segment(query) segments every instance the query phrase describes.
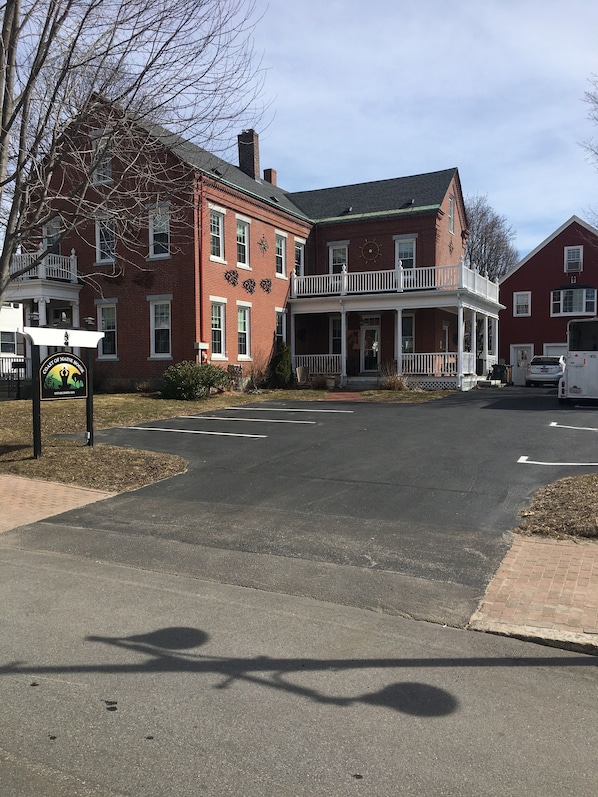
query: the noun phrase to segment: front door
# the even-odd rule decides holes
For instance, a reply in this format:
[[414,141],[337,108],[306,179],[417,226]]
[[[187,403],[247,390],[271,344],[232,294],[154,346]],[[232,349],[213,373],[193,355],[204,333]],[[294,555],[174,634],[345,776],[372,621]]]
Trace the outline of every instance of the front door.
[[380,347],[379,343],[380,333],[380,328],[376,326],[363,326],[361,332],[362,337],[361,344],[361,372],[378,372],[379,362],[379,353]]
[[526,367],[531,360],[533,355],[533,347],[530,345],[512,345],[510,349],[512,370],[512,380],[515,385],[520,386],[525,386],[526,371]]

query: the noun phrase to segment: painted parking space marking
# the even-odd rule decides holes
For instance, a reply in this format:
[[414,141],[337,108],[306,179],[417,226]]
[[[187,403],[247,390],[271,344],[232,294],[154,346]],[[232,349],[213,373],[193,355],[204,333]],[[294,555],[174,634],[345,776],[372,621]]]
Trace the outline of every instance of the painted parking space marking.
[[226,407],[225,410],[242,410],[270,412],[295,412],[318,413],[341,414],[351,414],[355,412],[352,410],[320,409],[288,408],[256,407],[239,406],[241,407],[231,406],[233,407]]
[[573,430],[592,431],[597,432],[598,428],[592,427],[584,427],[572,426],[560,424],[556,422],[552,422],[549,424],[551,427],[558,428],[569,429]]
[[237,422],[238,421],[261,423],[273,423],[292,424],[315,425],[317,421],[276,419],[260,418],[231,417],[223,416],[194,415],[177,416],[186,419],[190,419],[199,420],[204,419],[208,420],[231,421]]
[[526,464],[544,466],[556,466],[589,467],[598,467],[598,462],[547,462],[530,460],[528,456],[520,456],[518,460],[517,459],[518,464]]
[[260,439],[266,439],[268,435],[234,433],[213,431],[191,430],[171,428],[149,427],[131,426],[121,427],[121,428],[125,429],[145,431],[152,431],[171,432],[183,434],[193,434],[204,435],[223,436],[249,438]]

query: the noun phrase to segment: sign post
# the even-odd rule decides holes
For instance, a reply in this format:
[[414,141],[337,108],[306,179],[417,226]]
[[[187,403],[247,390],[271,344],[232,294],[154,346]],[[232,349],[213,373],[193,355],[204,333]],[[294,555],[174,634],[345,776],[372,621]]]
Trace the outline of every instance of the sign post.
[[[40,327],[32,326],[23,328],[23,334],[31,345],[32,359],[32,382],[33,392],[32,401],[34,458],[39,459],[42,453],[41,438],[41,401],[80,398],[86,398],[87,445],[93,445],[93,389],[91,364],[93,359],[92,350],[96,347],[105,334],[88,330]],[[79,357],[63,350],[68,347],[78,347],[87,349],[87,366]],[[40,364],[39,345],[63,349],[49,356]]]

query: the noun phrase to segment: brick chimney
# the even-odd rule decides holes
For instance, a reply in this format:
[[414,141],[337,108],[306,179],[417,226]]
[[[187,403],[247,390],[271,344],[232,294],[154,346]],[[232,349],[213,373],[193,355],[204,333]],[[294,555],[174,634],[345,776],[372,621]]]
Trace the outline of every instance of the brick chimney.
[[252,129],[242,131],[238,136],[239,167],[244,173],[254,179],[259,179],[260,175],[259,150],[259,135]]
[[278,185],[277,184],[277,171],[271,168],[266,168],[268,169],[264,169],[264,180],[270,183],[274,186]]

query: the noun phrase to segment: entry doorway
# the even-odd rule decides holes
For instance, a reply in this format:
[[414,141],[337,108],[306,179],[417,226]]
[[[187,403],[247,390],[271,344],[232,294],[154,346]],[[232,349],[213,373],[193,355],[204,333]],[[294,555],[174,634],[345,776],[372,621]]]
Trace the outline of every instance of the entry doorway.
[[533,357],[533,345],[529,344],[521,345],[511,345],[510,350],[512,370],[512,380],[515,386],[525,386],[526,367]]
[[360,371],[367,373],[378,372],[380,352],[380,326],[367,325],[361,328],[361,356]]

